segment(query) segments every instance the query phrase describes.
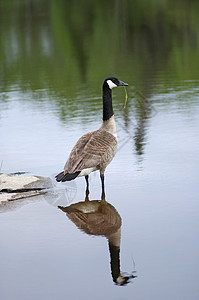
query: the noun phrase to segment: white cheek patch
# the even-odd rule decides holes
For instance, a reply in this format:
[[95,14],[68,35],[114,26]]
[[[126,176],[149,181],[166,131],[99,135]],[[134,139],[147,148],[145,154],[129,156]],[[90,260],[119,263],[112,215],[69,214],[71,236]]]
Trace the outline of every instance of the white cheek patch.
[[116,84],[111,81],[113,80],[107,80],[107,84],[108,84],[110,89],[117,87],[117,85]]

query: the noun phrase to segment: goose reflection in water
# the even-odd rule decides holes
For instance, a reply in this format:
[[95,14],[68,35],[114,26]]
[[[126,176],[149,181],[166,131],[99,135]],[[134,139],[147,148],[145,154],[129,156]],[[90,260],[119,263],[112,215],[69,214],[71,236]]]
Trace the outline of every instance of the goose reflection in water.
[[90,235],[100,236],[104,236],[108,239],[110,255],[110,262],[113,281],[118,285],[124,285],[129,283],[130,279],[137,277],[132,274],[127,276],[121,274],[120,267],[120,252],[121,230],[121,225],[122,223],[121,218],[114,206],[109,203],[105,200],[105,196],[102,192],[102,200],[89,200],[89,192],[87,188],[86,194],[85,201],[79,202],[71,205],[67,207],[58,206],[77,227],[84,232]]

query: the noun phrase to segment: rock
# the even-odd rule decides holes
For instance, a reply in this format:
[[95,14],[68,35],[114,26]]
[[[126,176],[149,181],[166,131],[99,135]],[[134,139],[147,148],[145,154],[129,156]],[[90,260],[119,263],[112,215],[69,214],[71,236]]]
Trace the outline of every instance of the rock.
[[52,182],[50,178],[38,176],[30,175],[22,175],[19,173],[17,174],[0,174],[0,203],[7,201],[11,201],[34,196],[46,193],[46,189],[51,188],[52,186]]

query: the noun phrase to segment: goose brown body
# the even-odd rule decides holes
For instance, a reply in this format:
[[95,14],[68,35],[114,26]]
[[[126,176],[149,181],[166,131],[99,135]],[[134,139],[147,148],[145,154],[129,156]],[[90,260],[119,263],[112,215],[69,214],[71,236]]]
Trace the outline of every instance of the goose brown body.
[[117,149],[117,141],[116,137],[104,129],[100,128],[101,129],[86,134],[81,137],[77,142],[73,148],[67,161],[64,168],[64,173],[74,173],[78,171],[82,171],[83,170],[92,168],[96,170],[100,170],[101,173],[104,173],[106,167],[114,157]]

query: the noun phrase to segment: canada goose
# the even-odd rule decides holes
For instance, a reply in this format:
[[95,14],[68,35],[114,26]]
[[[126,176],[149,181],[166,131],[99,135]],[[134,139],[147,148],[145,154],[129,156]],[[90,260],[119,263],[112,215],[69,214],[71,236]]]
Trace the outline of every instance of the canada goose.
[[101,127],[97,130],[86,134],[81,137],[74,146],[64,167],[64,171],[60,173],[55,177],[58,182],[70,181],[80,176],[85,176],[88,189],[88,175],[94,171],[99,170],[102,184],[102,188],[104,188],[104,173],[107,166],[111,161],[115,155],[117,148],[117,139],[116,128],[112,104],[112,88],[119,86],[125,86],[129,85],[121,81],[114,77],[109,77],[104,80],[103,87],[103,121]]
[[81,230],[86,233],[90,235],[100,236],[104,236],[107,238],[109,247],[110,257],[111,272],[113,280],[117,285],[124,285],[128,283],[131,278],[135,278],[134,272],[130,275],[122,275],[120,268],[120,252],[121,230],[121,225],[122,223],[121,218],[114,206],[109,203],[104,199],[102,201],[98,200],[88,200],[88,193],[86,193],[85,201],[78,202],[67,207],[63,207],[59,206],[62,211],[66,213],[67,217]]

